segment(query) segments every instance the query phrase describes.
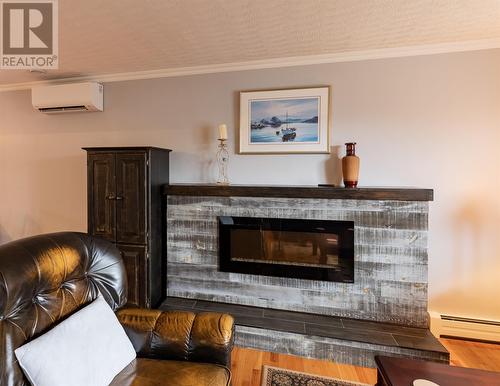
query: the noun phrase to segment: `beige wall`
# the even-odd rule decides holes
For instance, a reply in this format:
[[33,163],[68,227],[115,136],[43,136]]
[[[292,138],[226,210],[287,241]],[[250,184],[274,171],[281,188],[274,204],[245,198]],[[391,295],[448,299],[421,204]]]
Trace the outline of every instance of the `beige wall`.
[[[0,242],[43,232],[86,229],[86,183],[84,146],[153,145],[172,148],[171,182],[197,182],[214,181],[215,125],[225,121],[233,129],[238,120],[238,90],[331,85],[333,92],[332,141],[334,153],[348,140],[357,140],[361,163],[361,185],[412,186],[435,188],[435,200],[430,207],[430,310],[455,315],[500,320],[500,71],[500,50],[474,52],[241,72],[105,84],[105,113],[45,115],[32,111],[29,91],[0,93]],[[339,170],[335,155],[241,155],[231,154],[230,177],[233,183],[314,184],[321,182],[338,182]],[[230,149],[236,148],[236,130],[230,132]]]

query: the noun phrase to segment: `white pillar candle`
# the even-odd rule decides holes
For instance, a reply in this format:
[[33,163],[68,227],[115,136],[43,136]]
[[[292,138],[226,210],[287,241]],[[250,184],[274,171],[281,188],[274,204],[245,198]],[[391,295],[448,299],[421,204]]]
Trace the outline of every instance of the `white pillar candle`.
[[219,139],[222,139],[227,140],[227,128],[226,124],[220,124],[218,128],[219,134]]

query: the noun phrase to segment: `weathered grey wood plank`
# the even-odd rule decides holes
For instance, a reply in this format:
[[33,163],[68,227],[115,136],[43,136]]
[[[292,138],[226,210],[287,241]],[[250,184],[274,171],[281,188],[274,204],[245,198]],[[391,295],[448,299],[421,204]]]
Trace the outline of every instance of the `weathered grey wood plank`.
[[357,208],[350,205],[338,206],[334,200],[332,205],[314,205],[308,208],[300,202],[290,202],[285,205],[279,206],[264,200],[256,203],[246,201],[240,206],[233,203],[218,203],[212,200],[195,203],[191,203],[182,205],[178,203],[169,203],[167,210],[169,219],[189,220],[212,221],[216,222],[216,217],[220,215],[245,215],[249,214],[255,217],[271,217],[340,220],[353,220],[364,226],[372,226],[407,229],[419,229],[426,230],[428,217],[427,210],[427,205],[408,205],[404,207],[384,208]]
[[[401,247],[378,245],[357,245],[355,248],[356,261],[372,262],[374,263],[378,262],[390,264],[399,264],[416,265],[423,264],[427,265],[428,258],[426,249],[405,246]],[[167,251],[169,262],[209,265],[218,265],[218,255],[216,250],[201,250],[193,248],[191,244],[186,247],[177,245],[172,242],[168,244]]]
[[[428,326],[427,305],[427,252],[428,202],[273,198],[168,196],[167,221],[168,259],[168,294],[174,296],[243,304],[397,323],[423,327]],[[351,284],[313,281],[218,272],[218,228],[217,217],[221,215],[338,220],[355,220],[355,283]]]
[[[187,208],[180,206],[176,206],[170,209],[167,226],[182,229],[197,229],[201,232],[209,232],[218,226],[217,219],[217,215],[223,215],[242,216],[246,214],[255,217],[269,217],[294,218],[324,220],[353,221],[363,227],[417,230],[427,230],[427,214],[416,212],[408,212],[403,215],[397,212],[355,211],[338,211],[317,209],[303,210],[288,210],[285,214],[282,209],[268,208],[261,208],[260,210],[251,212],[239,210],[234,208],[230,210],[217,208],[206,211],[199,211],[191,207]],[[206,217],[209,212],[211,217]]]
[[[323,291],[303,290],[295,288],[286,289],[275,286],[249,285],[236,282],[226,282],[222,286],[217,280],[211,281],[196,279],[182,278],[173,276],[169,278],[167,291],[169,296],[182,297],[221,302],[249,305],[267,308],[282,309],[305,312],[395,323],[420,327],[426,327],[428,322],[426,310],[427,302],[418,302],[415,298],[408,295],[406,299],[400,298],[381,297],[376,292],[356,293],[349,291],[327,294]],[[286,296],[287,302],[283,302]]]
[[289,204],[296,204],[304,209],[313,208],[331,209],[336,208],[361,210],[385,210],[409,212],[409,211],[428,212],[428,202],[384,200],[363,200],[341,199],[314,199],[254,197],[224,197],[202,196],[167,196],[167,201],[168,205],[180,205],[184,206],[188,205],[207,206],[238,206],[259,208],[263,206],[265,207],[290,208]]
[[[427,231],[413,231],[382,228],[366,228],[355,226],[355,233],[354,231],[355,242],[357,246],[373,245],[375,241],[378,246],[388,246],[404,248],[405,247],[426,248],[427,244]],[[169,226],[167,239],[169,245],[180,247],[180,246],[213,251],[217,251],[218,245],[218,236],[215,228],[212,233],[203,233],[196,229],[190,231],[187,229],[176,229]]]
[[215,280],[219,282],[228,281],[236,281],[240,283],[263,285],[272,285],[282,287],[296,287],[304,289],[312,289],[316,288],[320,290],[334,291],[340,288],[344,288],[348,287],[352,290],[363,289],[366,293],[366,289],[374,286],[381,281],[387,281],[417,283],[426,283],[427,271],[427,265],[422,265],[416,266],[366,262],[361,261],[356,265],[355,272],[355,283],[350,284],[300,279],[293,279],[256,275],[222,272],[219,271],[216,264],[212,265],[188,264],[183,263],[169,262],[168,267],[169,275],[204,280]]

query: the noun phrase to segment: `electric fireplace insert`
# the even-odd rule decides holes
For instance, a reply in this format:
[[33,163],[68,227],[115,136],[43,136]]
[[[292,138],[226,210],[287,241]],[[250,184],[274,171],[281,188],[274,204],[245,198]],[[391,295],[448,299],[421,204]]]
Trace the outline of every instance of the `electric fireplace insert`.
[[270,276],[353,283],[354,280],[354,221],[310,220],[245,217],[221,216],[219,220],[219,266],[221,271]]

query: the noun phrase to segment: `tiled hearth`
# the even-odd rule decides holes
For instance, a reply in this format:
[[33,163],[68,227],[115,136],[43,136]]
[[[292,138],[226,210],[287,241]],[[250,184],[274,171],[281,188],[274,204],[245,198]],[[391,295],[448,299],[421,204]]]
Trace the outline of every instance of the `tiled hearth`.
[[[347,346],[342,350],[351,349],[352,342],[357,342],[360,347],[371,348],[370,355],[376,355],[377,347],[380,353],[385,353],[389,351],[402,352],[412,356],[430,359],[448,364],[449,354],[442,344],[425,328],[408,327],[385,323],[367,321],[297,312],[238,305],[172,297],[168,297],[160,308],[164,310],[185,310],[195,312],[222,312],[232,314],[236,320],[237,344],[239,333],[247,328],[263,329],[278,332],[305,335],[304,342],[319,342],[323,339],[340,342],[344,341]],[[359,356],[358,365],[371,365],[368,357]],[[337,348],[343,345],[337,343]],[[336,355],[343,355],[341,351]],[[268,348],[273,352],[273,347]]]

